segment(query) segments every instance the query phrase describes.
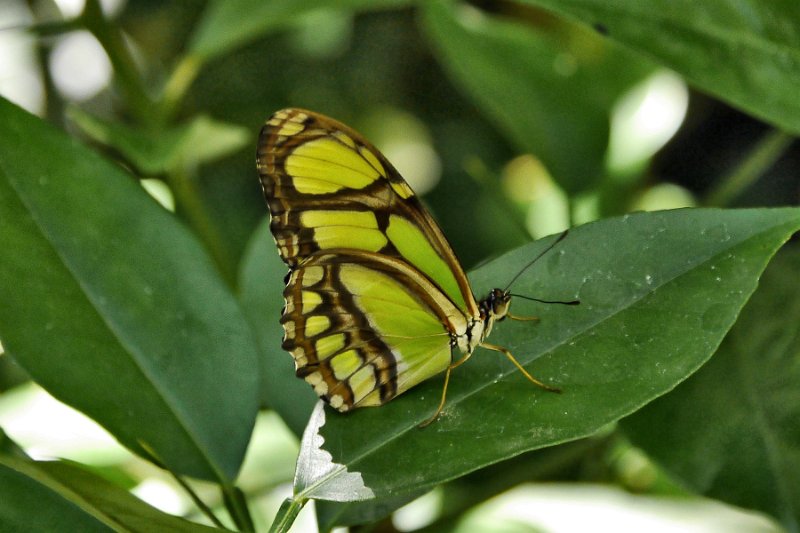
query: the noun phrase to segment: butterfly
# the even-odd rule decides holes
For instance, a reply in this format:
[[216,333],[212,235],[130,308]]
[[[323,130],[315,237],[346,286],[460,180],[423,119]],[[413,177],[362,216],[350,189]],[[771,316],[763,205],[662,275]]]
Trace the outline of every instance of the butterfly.
[[433,421],[443,409],[451,371],[466,361],[478,346],[504,353],[528,380],[547,390],[557,390],[533,378],[505,348],[485,342],[495,322],[508,318],[527,319],[509,314],[511,295],[508,289],[492,289],[487,297],[477,302],[464,271],[444,234],[401,175],[373,145],[357,132],[335,120],[312,111],[292,108],[274,112],[261,130],[257,152],[257,167],[271,218],[270,227],[281,258],[288,266],[281,321],[284,332],[282,347],[293,355],[297,376],[309,383],[323,400],[342,413],[358,407],[382,405],[421,382],[445,371],[443,394],[436,412],[423,425]]

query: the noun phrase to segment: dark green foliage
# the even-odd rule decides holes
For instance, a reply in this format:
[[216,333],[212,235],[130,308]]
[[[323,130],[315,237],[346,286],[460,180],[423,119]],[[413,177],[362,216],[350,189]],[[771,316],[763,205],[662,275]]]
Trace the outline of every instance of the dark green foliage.
[[[767,264],[800,227],[798,164],[789,134],[800,132],[800,9],[795,1],[528,0],[467,4],[455,1],[216,0],[204,3],[132,2],[114,21],[102,15],[98,0],[88,0],[84,13],[75,19],[31,27],[41,42],[74,28],[87,28],[97,37],[114,65],[114,85],[88,102],[66,103],[48,86],[46,120],[0,98],[0,337],[0,407],[8,388],[28,379],[96,421],[132,452],[178,476],[211,481],[215,486],[207,516],[227,508],[226,528],[288,530],[309,499],[317,499],[320,528],[364,524],[380,526],[395,509],[439,486],[444,507],[429,531],[447,531],[483,501],[525,481],[602,482],[656,495],[703,496],[765,514],[790,532],[800,529],[800,412],[798,252],[792,241]],[[277,108],[307,106],[378,137],[417,128],[441,162],[441,182],[424,198],[467,268],[477,297],[508,283],[554,237],[528,242],[540,227],[530,219],[539,194],[560,205],[573,227],[566,238],[515,282],[513,293],[551,300],[581,299],[580,306],[546,305],[515,298],[513,313],[538,316],[541,321],[497,323],[490,342],[507,347],[535,376],[562,389],[557,395],[532,387],[501,354],[483,350],[454,372],[443,416],[426,429],[417,428],[437,407],[442,381],[435,378],[382,407],[343,415],[321,407],[309,386],[295,377],[291,357],[280,349],[283,265],[273,247],[253,161],[259,124]],[[96,472],[66,461],[40,461],[0,430],[0,530],[207,531],[214,529],[157,511]],[[614,109],[621,96],[665,66],[708,96],[692,95],[688,118],[677,136],[695,160],[708,152],[725,155],[707,166],[733,170],[692,183],[669,171],[685,158],[673,148],[621,171],[608,164]],[[261,496],[288,482],[288,465],[265,472],[243,460],[245,452],[281,458],[251,434],[259,407],[275,412],[300,442],[293,497],[269,507]],[[682,209],[632,214],[643,194],[666,182],[680,182],[696,205],[746,206],[751,209]],[[511,187],[503,168],[522,153],[535,155],[542,171],[523,189]],[[654,480],[632,482],[614,461],[627,451],[649,458]],[[173,194],[175,212],[169,213],[137,184],[143,178],[161,179]],[[731,147],[712,134],[743,124],[765,135],[741,134]],[[34,20],[52,23],[52,13],[34,13]],[[135,61],[124,37],[138,46]]]

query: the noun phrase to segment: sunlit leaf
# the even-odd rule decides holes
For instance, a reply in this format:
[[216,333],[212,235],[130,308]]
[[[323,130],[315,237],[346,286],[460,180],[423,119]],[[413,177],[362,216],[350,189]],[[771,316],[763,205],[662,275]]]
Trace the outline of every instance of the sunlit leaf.
[[21,447],[8,436],[2,428],[0,428],[0,454],[22,458],[29,458],[22,447]]
[[235,152],[249,143],[251,135],[245,128],[227,123],[219,122],[202,115],[193,118],[190,123],[155,132],[131,127],[118,122],[103,121],[73,107],[70,111],[70,118],[93,140],[113,148],[144,175],[157,175],[186,167],[193,167],[203,163],[216,160]]

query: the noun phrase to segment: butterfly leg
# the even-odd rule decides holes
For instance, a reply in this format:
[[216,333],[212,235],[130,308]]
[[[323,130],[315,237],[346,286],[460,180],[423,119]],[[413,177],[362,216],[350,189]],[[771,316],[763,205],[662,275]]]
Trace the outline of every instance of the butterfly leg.
[[540,321],[539,317],[535,316],[521,316],[513,315],[510,313],[508,313],[504,316],[512,320],[523,321]]
[[419,425],[420,429],[429,425],[437,419],[443,409],[446,402],[446,394],[449,382],[451,371],[455,368],[466,362],[472,354],[472,352],[466,354],[458,360],[452,363],[446,370],[445,379],[441,399],[438,407],[434,414]]
[[527,372],[511,353],[509,350],[503,347],[491,344],[483,343],[479,346],[495,351],[500,352],[507,356],[511,362],[515,365],[526,378],[534,384],[548,391],[561,393],[561,390],[555,387],[550,386],[536,379]]

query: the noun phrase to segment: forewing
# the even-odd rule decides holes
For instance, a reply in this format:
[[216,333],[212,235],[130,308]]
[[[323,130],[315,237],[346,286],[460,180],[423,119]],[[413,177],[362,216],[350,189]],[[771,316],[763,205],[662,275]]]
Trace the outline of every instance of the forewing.
[[258,147],[257,164],[264,192],[271,214],[271,228],[282,258],[290,267],[295,268],[317,251],[342,248],[365,250],[405,261],[425,275],[468,316],[477,316],[479,312],[464,272],[439,227],[422,205],[406,182],[382,154],[358,133],[337,121],[310,111],[295,109],[285,109],[274,114],[262,129]]
[[467,326],[466,318],[431,282],[401,261],[375,253],[335,249],[311,257],[291,272],[285,292],[285,309],[281,320],[285,333],[283,347],[294,356],[297,375],[305,379],[323,399],[341,412],[356,407],[380,405],[417,384],[443,371],[451,362],[451,333],[463,334]]

